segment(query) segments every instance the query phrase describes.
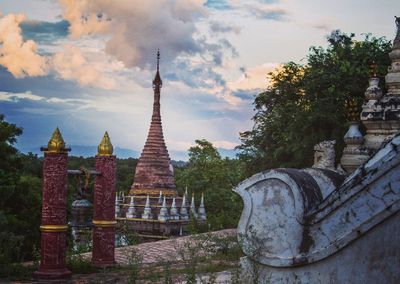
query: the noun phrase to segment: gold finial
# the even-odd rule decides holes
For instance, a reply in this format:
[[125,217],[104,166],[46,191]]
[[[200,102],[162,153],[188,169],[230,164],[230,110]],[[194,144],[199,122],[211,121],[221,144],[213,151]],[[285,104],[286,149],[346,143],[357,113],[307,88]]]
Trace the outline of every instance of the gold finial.
[[157,55],[157,71],[159,71],[159,67],[160,55],[160,51],[158,48]]
[[58,127],[57,127],[53,133],[51,138],[48,143],[47,149],[45,150],[47,154],[48,153],[63,153],[67,151],[67,150],[65,147],[65,143],[61,134]]
[[369,74],[371,78],[375,78],[377,75],[377,65],[374,60],[370,66]]
[[99,145],[98,146],[98,155],[101,156],[111,156],[113,153],[113,145],[112,145],[107,131],[106,131]]
[[350,122],[359,121],[360,114],[359,107],[357,101],[353,98],[352,98],[346,101],[347,114],[347,117]]

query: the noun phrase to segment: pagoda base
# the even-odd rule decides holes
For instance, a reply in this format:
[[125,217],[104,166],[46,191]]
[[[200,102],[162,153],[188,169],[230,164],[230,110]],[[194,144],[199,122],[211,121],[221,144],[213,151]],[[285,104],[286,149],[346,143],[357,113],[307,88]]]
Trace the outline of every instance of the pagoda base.
[[148,239],[153,240],[166,239],[170,237],[183,235],[187,226],[190,222],[187,220],[175,220],[161,221],[154,219],[130,218],[116,218],[118,223],[117,227],[117,231],[126,230],[129,232],[133,232],[138,234],[139,238],[145,241]]
[[142,195],[147,196],[147,195],[154,196],[158,196],[162,191],[162,194],[167,196],[176,197],[178,196],[177,191],[176,189],[172,188],[131,188],[129,194],[129,195],[136,196],[140,196]]

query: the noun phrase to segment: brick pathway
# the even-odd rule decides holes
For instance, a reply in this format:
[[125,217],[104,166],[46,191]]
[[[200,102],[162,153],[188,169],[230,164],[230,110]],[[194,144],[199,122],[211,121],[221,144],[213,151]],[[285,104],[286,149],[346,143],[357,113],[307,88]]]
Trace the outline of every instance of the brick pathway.
[[[139,255],[143,256],[142,264],[151,264],[166,261],[172,262],[181,260],[181,256],[179,255],[178,250],[182,248],[186,242],[190,242],[194,238],[191,236],[186,236],[173,239],[163,240],[154,242],[146,243],[139,244],[139,245],[116,248],[115,252],[115,256],[117,264],[122,265],[128,264],[128,259],[130,255],[132,248],[136,249]],[[218,236],[232,236],[236,234],[236,229],[228,229],[210,233],[211,235]],[[91,257],[91,253],[85,253],[84,256],[90,259]]]
[[[131,249],[135,249],[139,255],[143,257],[141,264],[150,267],[158,267],[157,263],[169,261],[171,264],[175,262],[174,266],[179,265],[179,261],[182,259],[178,252],[181,249],[189,243],[194,243],[194,239],[198,239],[198,235],[194,236],[189,236],[172,239],[140,244],[135,246],[120,247],[116,249],[116,258],[117,264],[123,266],[128,264],[129,257]],[[104,273],[80,274],[74,274],[70,280],[64,281],[56,281],[51,283],[82,284],[100,283],[109,284],[128,284],[128,277],[127,272],[122,270],[123,271],[111,271]],[[214,273],[216,277],[215,282],[222,284],[231,283],[232,270],[223,271]],[[236,229],[228,229],[209,233],[212,236],[232,236],[236,235]],[[208,274],[198,274],[196,277],[197,283],[206,283],[209,276]],[[173,283],[185,284],[184,275],[173,275]],[[141,280],[137,283],[164,283],[163,280],[154,282],[150,280],[146,281]],[[91,253],[86,253],[82,255],[86,258],[91,259]],[[3,282],[0,278],[0,283],[22,283],[20,282]],[[41,284],[40,282],[23,281],[26,283],[34,283]],[[205,252],[196,251],[197,256],[198,255]]]

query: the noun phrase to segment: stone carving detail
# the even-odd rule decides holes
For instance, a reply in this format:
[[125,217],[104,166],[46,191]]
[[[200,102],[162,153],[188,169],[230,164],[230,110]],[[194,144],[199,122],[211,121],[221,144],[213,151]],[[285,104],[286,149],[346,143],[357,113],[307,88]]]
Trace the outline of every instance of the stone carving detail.
[[335,139],[330,141],[324,141],[317,144],[314,147],[315,154],[314,155],[314,161],[313,168],[317,168],[335,170],[335,151],[334,147],[336,143]]

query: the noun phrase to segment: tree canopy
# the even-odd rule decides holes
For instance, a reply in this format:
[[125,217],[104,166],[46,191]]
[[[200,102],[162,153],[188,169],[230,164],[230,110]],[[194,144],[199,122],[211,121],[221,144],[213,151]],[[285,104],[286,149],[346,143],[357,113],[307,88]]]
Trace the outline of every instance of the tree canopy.
[[341,153],[343,146],[342,139],[347,129],[346,118],[347,114],[346,103],[350,100],[355,100],[360,107],[364,98],[364,92],[368,85],[370,67],[372,63],[376,63],[378,76],[383,77],[390,62],[388,55],[391,47],[390,43],[383,38],[375,38],[368,34],[361,42],[354,39],[354,34],[347,35],[337,30],[332,32],[327,38],[329,46],[325,49],[321,47],[311,47],[307,63],[303,65],[291,62],[284,64],[273,72],[268,74],[271,83],[267,90],[256,96],[254,103],[256,113],[253,118],[254,122],[253,129],[240,134],[242,143],[239,147],[241,160],[245,162],[247,175],[270,168],[283,167],[306,167],[312,165],[313,153],[313,146],[317,143],[327,139],[337,139],[337,153]]
[[[13,124],[9,123],[5,120],[3,115],[0,115],[0,218],[0,275],[4,275],[8,273],[8,264],[12,262],[20,261],[26,258],[32,257],[35,245],[39,244],[39,239],[40,233],[38,229],[40,224],[41,190],[41,183],[40,176],[29,173],[30,169],[25,167],[31,166],[32,155],[21,155],[14,146],[18,136],[22,134],[22,129]],[[37,159],[37,155],[33,158]]]
[[182,195],[187,186],[189,193],[194,193],[198,204],[201,194],[204,193],[207,216],[211,229],[216,229],[236,227],[242,208],[240,197],[233,193],[231,189],[243,179],[240,161],[227,158],[223,159],[220,155],[215,147],[208,141],[204,139],[195,141],[196,145],[190,148],[188,152],[189,156],[188,165],[182,168],[177,168],[175,172],[175,178],[178,189]]

